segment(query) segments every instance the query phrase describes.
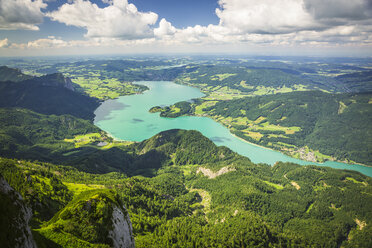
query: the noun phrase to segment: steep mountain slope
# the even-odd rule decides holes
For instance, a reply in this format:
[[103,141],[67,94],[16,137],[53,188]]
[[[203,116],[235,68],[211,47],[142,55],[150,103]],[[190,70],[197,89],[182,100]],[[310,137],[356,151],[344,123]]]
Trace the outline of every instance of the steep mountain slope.
[[7,81],[18,82],[33,78],[32,76],[26,75],[22,73],[19,69],[16,69],[10,68],[6,66],[0,66],[0,81]]
[[16,109],[2,108],[0,112],[0,154],[3,156],[43,160],[50,159],[55,159],[52,161],[57,161],[62,159],[62,153],[69,149],[74,149],[74,145],[63,140],[66,138],[72,138],[76,135],[81,134],[101,132],[101,130],[86,120],[79,119],[69,115],[64,115],[58,116],[52,115],[48,116],[24,109]]
[[23,200],[22,196],[12,188],[2,176],[0,173],[0,210],[2,214],[0,216],[0,244],[4,247],[31,248],[36,247],[30,227],[29,222],[32,216],[32,210],[27,206]]
[[37,231],[45,237],[64,247],[88,246],[87,243],[96,244],[108,244],[100,247],[129,248],[134,248],[134,240],[132,226],[129,216],[125,208],[114,192],[107,190],[90,190],[82,193],[77,196],[65,207],[52,218],[47,224]]
[[[15,235],[29,238],[27,242],[34,244],[28,223],[34,213],[31,223],[34,237],[38,247],[134,247],[133,231],[130,219],[122,201],[114,191],[105,189],[103,185],[90,187],[61,181],[61,176],[70,171],[75,175],[79,173],[70,168],[60,167],[49,164],[32,163],[18,160],[12,160],[0,158],[0,172],[17,192],[5,184],[0,184],[1,198],[0,207],[5,212],[12,213],[8,216],[2,214],[1,235],[2,244],[11,244],[23,241],[20,237],[16,240]],[[24,230],[29,230],[23,236],[16,230]],[[8,247],[36,247],[31,244],[27,246],[15,246],[11,245]],[[6,200],[12,195],[19,197]],[[15,216],[21,213],[20,218]],[[10,194],[10,190],[15,193]],[[19,218],[17,222],[13,220]]]
[[60,74],[53,74],[37,78],[34,78],[17,83],[11,82],[0,82],[0,107],[18,107],[27,108],[40,113],[47,114],[57,114],[55,115],[69,114],[80,118],[93,120],[94,116],[93,112],[97,108],[99,104],[97,100],[81,94],[82,93],[75,92],[71,81]]

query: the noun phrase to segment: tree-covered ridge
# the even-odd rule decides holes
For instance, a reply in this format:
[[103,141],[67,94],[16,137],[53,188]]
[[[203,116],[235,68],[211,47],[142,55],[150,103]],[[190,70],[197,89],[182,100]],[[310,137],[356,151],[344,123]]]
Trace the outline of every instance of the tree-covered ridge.
[[4,82],[7,81],[18,82],[33,78],[31,77],[33,76],[26,75],[21,72],[21,70],[7,67],[8,66],[0,66],[0,81]]
[[351,91],[358,92],[372,91],[372,70],[367,70],[369,71],[356,72],[340,75],[336,77],[336,79],[346,85]]
[[281,63],[271,67],[267,65],[252,66],[241,63],[240,64],[206,65],[193,65],[194,70],[190,72],[186,72],[178,76],[175,81],[178,83],[193,86],[199,88],[207,95],[204,99],[209,100],[229,100],[248,96],[267,95],[297,91],[320,90],[333,93],[358,92],[367,92],[371,90],[370,70],[366,71],[361,68],[356,72],[348,74],[349,70],[333,69],[317,68],[313,70],[296,64],[292,66],[283,66]]
[[289,88],[301,85],[307,85],[305,87],[314,88],[319,86],[310,80],[300,77],[300,73],[293,71],[277,68],[279,69],[269,68],[255,68],[243,66],[229,65],[207,65],[205,66],[197,66],[195,71],[183,74],[178,80],[190,84],[197,86],[199,83],[203,88],[208,86],[207,90],[217,86],[221,88],[227,87],[247,93],[256,91],[260,86],[271,87],[277,89],[285,87]]
[[[282,151],[292,146],[301,147],[307,146],[311,149],[336,158],[340,160],[350,160],[371,165],[372,159],[370,151],[372,147],[372,130],[370,124],[372,120],[372,110],[370,102],[372,94],[330,94],[319,92],[295,92],[291,93],[240,99],[236,100],[219,102],[215,106],[204,109],[213,116],[220,116],[224,118],[231,118],[236,120],[229,123],[233,132],[242,137],[263,145],[274,147],[278,144]],[[261,136],[256,139],[250,132],[257,133]],[[237,120],[246,118],[246,123]],[[288,127],[288,129],[279,127]]]
[[80,119],[70,115],[63,115],[59,116],[53,115],[43,115],[26,109],[14,108],[0,108],[0,153],[2,156],[11,157],[25,158],[37,160],[42,160],[61,157],[63,153],[74,148],[73,144],[64,141],[65,138],[73,138],[75,135],[82,134],[101,132],[101,130],[86,120]]
[[97,99],[92,98],[77,92],[75,92],[73,86],[69,80],[65,78],[60,74],[54,74],[28,80],[16,83],[12,82],[0,82],[0,107],[14,107],[27,108],[40,113],[47,114],[57,114],[55,115],[69,114],[81,118],[93,120],[94,116],[93,112],[99,105]]
[[138,154],[145,154],[151,151],[157,151],[167,155],[167,157],[171,159],[171,163],[180,165],[214,163],[220,161],[225,161],[237,157],[237,154],[226,147],[216,147],[212,141],[200,134],[200,132],[192,130],[190,131],[174,129],[162,132],[145,141],[133,145],[137,151]]

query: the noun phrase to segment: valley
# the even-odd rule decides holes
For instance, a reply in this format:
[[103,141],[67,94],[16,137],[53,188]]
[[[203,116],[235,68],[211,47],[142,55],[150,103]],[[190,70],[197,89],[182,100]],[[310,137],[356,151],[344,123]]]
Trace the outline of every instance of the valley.
[[343,0],[194,0],[0,0],[0,248],[372,248],[372,0],[347,1]]
[[[358,163],[371,165],[370,84],[367,71],[368,60],[357,60],[353,66],[346,66],[346,61],[329,61],[327,65],[307,62],[298,58],[290,63],[269,59],[223,59],[209,58],[117,59],[54,62],[40,61],[36,64],[18,60],[7,62],[7,66],[19,68],[27,73],[4,67],[0,70],[0,168],[1,180],[21,196],[16,202],[10,190],[0,192],[2,210],[12,209],[11,216],[23,219],[28,210],[34,214],[25,225],[15,225],[8,216],[1,215],[0,242],[12,247],[22,241],[10,238],[8,228],[16,235],[31,230],[26,240],[33,240],[38,247],[118,247],[118,242],[127,247],[365,247],[371,243],[371,215],[372,195],[370,167],[353,164]],[[339,163],[331,160],[340,160],[351,164]],[[325,162],[320,167],[315,161]]]

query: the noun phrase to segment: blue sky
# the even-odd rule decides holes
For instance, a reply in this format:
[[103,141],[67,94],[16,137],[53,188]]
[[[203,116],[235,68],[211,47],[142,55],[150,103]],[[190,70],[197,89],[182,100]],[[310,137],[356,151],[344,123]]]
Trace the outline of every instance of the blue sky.
[[278,55],[306,55],[355,56],[372,56],[372,1],[366,0],[197,0],[0,0],[0,56],[77,54],[132,53],[220,53]]
[[[158,14],[160,18],[165,18],[171,22],[176,28],[185,28],[189,26],[214,24],[218,24],[219,20],[215,13],[215,9],[219,6],[216,0],[189,0],[185,1],[181,0],[133,0],[129,2],[132,3],[137,7],[139,11],[146,12],[152,11]],[[15,42],[26,42],[30,40],[35,40],[41,37],[46,37],[50,36],[63,37],[68,40],[82,38],[86,30],[80,28],[66,25],[58,22],[52,21],[48,18],[44,18],[44,22],[39,25],[40,31],[38,32],[23,30],[0,30],[0,39],[4,37],[11,39]],[[56,0],[52,1],[48,1],[47,9],[46,7],[43,12],[49,12],[57,10],[59,7],[68,2],[67,0]],[[100,0],[91,0],[91,2],[102,8],[106,7],[108,4],[103,2]],[[157,24],[160,20],[158,18]]]
[[139,10],[144,11],[152,11],[158,14],[160,18],[165,18],[172,23],[175,27],[180,28],[185,28],[189,26],[214,24],[218,24],[219,20],[215,13],[215,9],[218,8],[218,4],[216,0],[186,0],[188,1],[180,0],[133,0],[132,3],[136,5]]

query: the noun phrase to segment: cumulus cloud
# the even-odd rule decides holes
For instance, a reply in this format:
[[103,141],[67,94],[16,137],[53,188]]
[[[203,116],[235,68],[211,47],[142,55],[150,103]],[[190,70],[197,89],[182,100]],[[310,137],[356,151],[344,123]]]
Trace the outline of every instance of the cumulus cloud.
[[175,34],[176,30],[176,29],[170,22],[166,21],[167,20],[163,18],[159,23],[159,27],[154,29],[154,32],[155,36],[161,37],[169,35],[171,35]]
[[156,13],[150,12],[145,13],[138,11],[135,5],[131,4],[126,0],[104,0],[103,2],[110,4],[106,7],[100,9],[97,5],[86,0],[74,0],[71,4],[67,3],[63,5],[56,11],[47,14],[52,20],[74,26],[85,28],[87,30],[86,37],[118,37],[126,39],[139,39],[153,36],[153,31],[150,26],[156,23],[158,16]]
[[106,5],[102,8],[87,0],[68,0],[68,3],[64,4],[57,10],[46,15],[53,20],[69,25],[83,28],[87,30],[85,40],[65,41],[60,38],[50,37],[21,44],[6,44],[12,48],[40,49],[47,48],[96,47],[115,47],[120,48],[137,47],[166,47],[170,46],[179,47],[207,47],[223,45],[231,46],[246,45],[271,46],[322,46],[341,45],[372,46],[372,3],[368,0],[329,0],[325,1],[317,0],[218,0],[219,6],[215,11],[220,20],[218,24],[205,26],[197,25],[179,29],[163,18],[159,22],[158,26],[154,27],[158,17],[154,12],[141,12],[126,0],[100,0]]
[[323,0],[304,0],[304,5],[307,11],[317,20],[323,20],[337,19],[346,21],[351,20],[356,20],[367,19],[372,17],[372,2],[369,0],[327,0],[326,2]]
[[67,44],[68,43],[60,39],[56,39],[55,37],[49,37],[51,38],[44,39],[40,39],[33,41],[27,43],[27,47],[30,48],[43,48],[41,49],[48,48],[58,48],[65,47]]
[[0,0],[0,29],[7,30],[14,30],[18,29],[31,30],[39,30],[37,25],[43,22],[43,17],[44,15],[41,10],[47,6],[42,0]]
[[216,9],[216,13],[220,20],[219,25],[200,26],[188,27],[184,29],[172,29],[173,36],[166,31],[171,27],[173,27],[171,23],[165,21],[159,24],[159,28],[155,30],[158,38],[163,37],[163,40],[168,43],[180,43],[184,42],[193,43],[240,43],[284,45],[307,44],[357,43],[363,40],[365,44],[371,44],[371,34],[372,28],[371,15],[372,3],[368,0],[329,0],[326,2],[320,0],[219,0],[220,7]]
[[219,3],[221,8],[216,9],[216,13],[220,20],[220,25],[229,28],[234,33],[257,33],[261,34],[278,33],[288,33],[299,30],[318,28],[318,25],[313,22],[310,14],[306,12],[301,1],[297,0],[262,0],[258,1],[254,0],[220,0]]

